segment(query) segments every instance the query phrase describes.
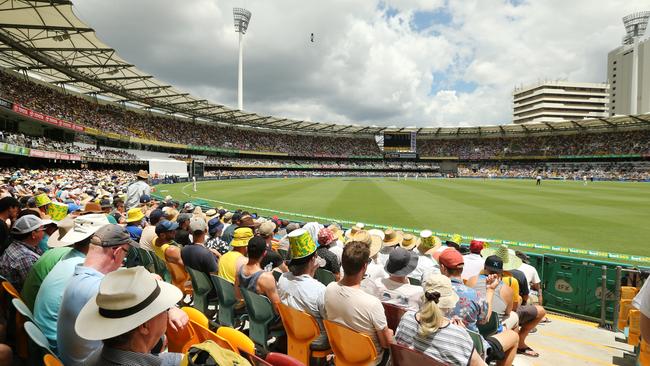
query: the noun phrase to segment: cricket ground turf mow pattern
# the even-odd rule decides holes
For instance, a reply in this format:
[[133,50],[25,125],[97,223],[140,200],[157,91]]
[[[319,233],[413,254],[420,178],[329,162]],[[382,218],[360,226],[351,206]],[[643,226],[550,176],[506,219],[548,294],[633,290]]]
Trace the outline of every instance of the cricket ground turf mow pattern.
[[191,198],[205,200],[216,206],[220,202],[230,202],[229,209],[240,205],[348,221],[437,231],[513,241],[518,241],[644,256],[648,256],[647,242],[650,232],[650,184],[630,182],[590,182],[585,186],[582,181],[543,181],[541,186],[536,186],[534,180],[432,179],[349,178],[265,178],[199,182],[196,193],[185,183],[158,186],[158,191],[163,195],[169,194],[181,201]]

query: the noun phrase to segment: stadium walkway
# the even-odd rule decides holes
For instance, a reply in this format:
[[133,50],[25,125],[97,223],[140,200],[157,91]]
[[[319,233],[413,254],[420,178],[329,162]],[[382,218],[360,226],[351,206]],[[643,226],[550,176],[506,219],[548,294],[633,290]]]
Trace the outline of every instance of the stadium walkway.
[[569,318],[562,316],[549,314],[548,316],[553,322],[537,326],[538,331],[528,337],[527,344],[540,354],[540,358],[534,358],[517,355],[514,366],[552,366],[569,365],[573,366],[592,365],[612,365],[612,356],[622,357],[624,351],[632,351],[632,346],[615,341],[616,333],[598,328],[597,324]]

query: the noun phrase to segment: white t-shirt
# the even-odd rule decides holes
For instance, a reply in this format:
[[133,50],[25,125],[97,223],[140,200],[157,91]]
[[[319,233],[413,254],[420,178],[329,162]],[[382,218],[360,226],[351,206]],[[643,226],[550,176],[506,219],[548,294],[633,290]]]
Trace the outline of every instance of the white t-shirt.
[[373,259],[368,265],[367,267],[366,274],[365,278],[368,278],[374,280],[388,277],[388,274],[385,272],[384,267],[379,261],[378,259]]
[[327,287],[325,291],[325,307],[328,320],[342,324],[356,331],[367,335],[372,339],[377,351],[377,357],[375,360],[375,365],[381,361],[383,354],[383,350],[380,345],[377,332],[384,330],[387,326],[387,322],[383,307],[379,299],[367,293],[360,289],[347,286],[342,286],[337,282],[332,282]]
[[420,286],[416,286],[406,283],[396,282],[389,278],[381,278],[373,281],[366,279],[361,284],[364,291],[376,297],[382,301],[408,308],[411,310],[418,311],[420,307],[423,294],[423,288]]
[[461,275],[461,279],[469,279],[473,277],[478,275],[484,268],[485,259],[478,254],[471,253],[473,254],[467,254],[463,256],[464,262],[463,271]]
[[435,260],[428,256],[423,255],[419,255],[417,267],[407,276],[415,279],[422,281],[423,283],[424,279],[434,274],[441,274],[438,263]]
[[650,284],[649,286],[650,281],[646,281],[640,291],[633,300],[632,305],[636,308],[640,310],[642,314],[649,318],[650,318]]
[[532,284],[537,284],[541,282],[539,275],[536,269],[536,268],[531,265],[524,263],[522,263],[522,264],[518,269],[524,273],[529,284],[529,286]]

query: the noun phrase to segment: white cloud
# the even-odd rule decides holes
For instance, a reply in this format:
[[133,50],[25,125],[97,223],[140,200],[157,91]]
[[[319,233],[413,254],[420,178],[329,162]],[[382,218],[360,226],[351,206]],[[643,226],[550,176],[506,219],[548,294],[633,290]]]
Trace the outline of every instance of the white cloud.
[[[631,12],[648,8],[647,3],[640,0],[586,1],[535,0],[515,5],[503,0],[397,0],[353,2],[338,0],[325,2],[290,0],[258,1],[244,3],[253,13],[245,44],[245,109],[263,114],[314,121],[387,125],[466,125],[508,123],[511,118],[511,92],[514,86],[542,79],[566,78],[573,81],[605,81],[606,52],[618,45],[624,32],[621,17]],[[88,0],[75,4],[79,14],[125,59],[159,78],[212,101],[232,106],[236,105],[237,37],[233,28],[232,7],[243,5],[238,1],[195,0],[179,2],[165,1]],[[441,11],[451,15],[451,23],[440,23],[434,17],[433,26],[418,30],[410,28],[416,12]],[[453,90],[459,82],[476,88]],[[315,43],[308,41],[313,31]]]

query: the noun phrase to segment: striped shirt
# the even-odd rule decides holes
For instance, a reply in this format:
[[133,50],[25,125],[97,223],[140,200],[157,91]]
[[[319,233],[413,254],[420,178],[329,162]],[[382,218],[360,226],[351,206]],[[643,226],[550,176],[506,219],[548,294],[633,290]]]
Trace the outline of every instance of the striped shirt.
[[441,362],[451,365],[469,365],[470,358],[474,349],[473,342],[466,330],[453,324],[449,324],[439,329],[436,332],[424,337],[419,336],[419,323],[415,317],[416,313],[413,311],[408,311],[403,316],[396,331],[395,338],[398,343],[404,345],[421,352]]

